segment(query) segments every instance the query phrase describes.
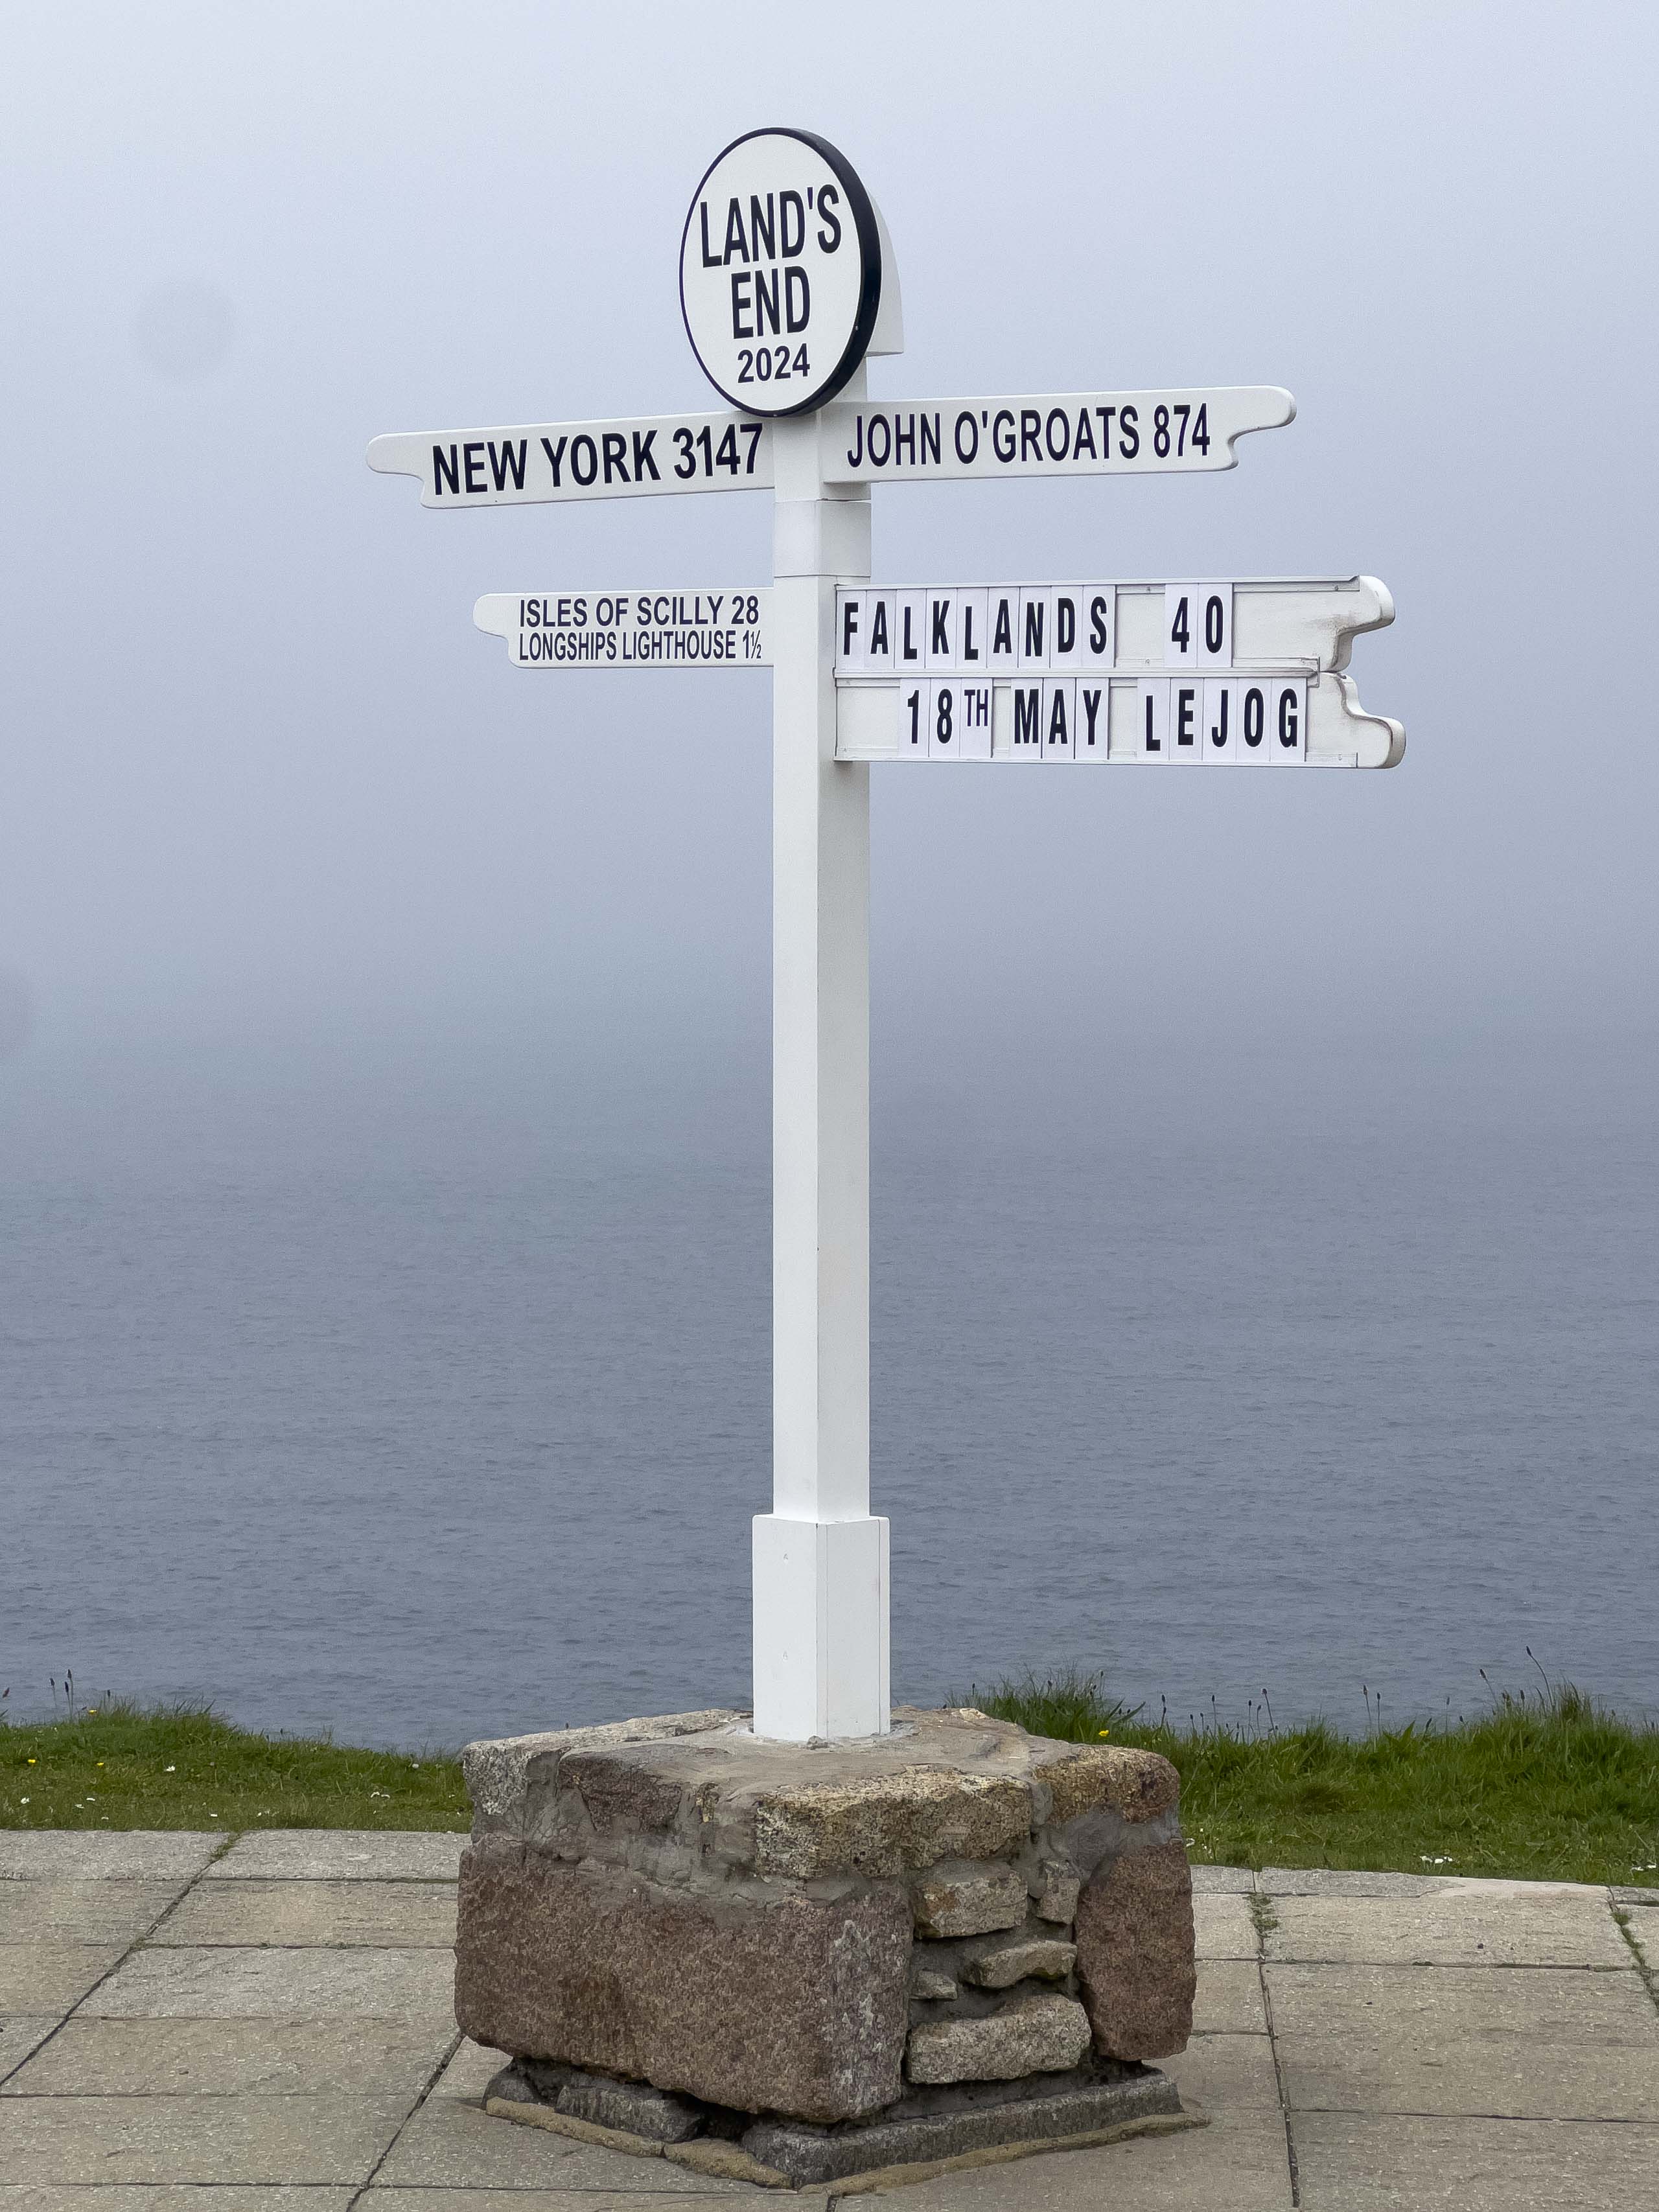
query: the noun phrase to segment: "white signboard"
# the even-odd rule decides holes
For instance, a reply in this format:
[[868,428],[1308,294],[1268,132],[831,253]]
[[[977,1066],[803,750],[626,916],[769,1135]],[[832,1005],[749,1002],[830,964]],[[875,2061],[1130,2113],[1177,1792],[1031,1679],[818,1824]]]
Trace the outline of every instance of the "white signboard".
[[725,149],[706,173],[693,198],[683,236],[680,275],[682,310],[692,348],[709,380],[732,404],[770,416],[799,414],[818,407],[841,390],[865,357],[880,305],[883,269],[877,217],[868,195],[848,162],[828,141],[808,132],[774,128],[750,133]]
[[837,758],[1044,762],[1392,766],[1401,755],[1405,736],[1398,722],[1364,714],[1346,670],[1353,636],[1393,622],[1393,599],[1375,578],[1308,579],[842,588],[836,594]]
[[514,665],[534,669],[765,667],[772,665],[770,588],[708,591],[681,586],[652,590],[559,590],[523,594],[489,593],[475,603],[476,627],[507,641]]
[[771,431],[757,416],[721,412],[389,434],[376,437],[367,448],[368,465],[380,472],[408,474],[421,479],[422,504],[440,507],[484,507],[696,491],[771,489],[774,481]]
[[823,410],[822,468],[827,482],[875,483],[1219,471],[1237,465],[1234,441],[1249,432],[1285,426],[1295,417],[1295,400],[1279,386],[1012,396],[917,401],[841,401]]

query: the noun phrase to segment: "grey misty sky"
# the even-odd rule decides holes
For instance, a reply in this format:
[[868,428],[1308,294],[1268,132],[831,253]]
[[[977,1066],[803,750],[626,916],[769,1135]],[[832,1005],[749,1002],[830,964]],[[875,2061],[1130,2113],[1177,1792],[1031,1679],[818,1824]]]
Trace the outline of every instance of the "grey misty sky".
[[1646,655],[1655,607],[1651,117],[1659,20],[1648,7],[1182,5],[258,5],[203,6],[7,6],[0,15],[8,446],[0,778],[0,963],[10,1035],[32,1002],[37,1049],[76,1036],[225,1038],[344,1024],[600,1018],[623,1031],[689,1007],[717,1034],[763,1018],[769,952],[769,685],[764,677],[524,676],[470,622],[482,590],[766,580],[771,503],[763,494],[441,517],[362,459],[379,430],[569,418],[712,404],[678,322],[675,255],[691,188],[722,143],[764,122],[806,125],[840,144],[883,205],[902,271],[908,352],[871,371],[878,396],[1259,380],[1293,390],[1297,422],[1244,442],[1231,476],[878,492],[878,579],[1376,572],[1395,592],[1399,622],[1355,651],[1361,698],[1408,726],[1407,763],[1389,776],[874,777],[878,1018],[896,1036],[909,1015],[987,1036],[1036,1016],[1075,1033],[1651,1027],[1658,764]]

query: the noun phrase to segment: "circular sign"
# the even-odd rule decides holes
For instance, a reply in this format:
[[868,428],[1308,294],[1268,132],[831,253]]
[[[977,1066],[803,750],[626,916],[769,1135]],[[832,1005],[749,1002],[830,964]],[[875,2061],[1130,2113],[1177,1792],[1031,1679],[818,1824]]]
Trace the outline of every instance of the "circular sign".
[[680,283],[683,313],[690,343],[707,376],[728,402],[767,417],[795,415],[821,406],[842,389],[864,357],[879,306],[882,272],[878,229],[872,204],[854,170],[836,148],[811,132],[766,128],[738,139],[714,161],[695,193],[683,236]]

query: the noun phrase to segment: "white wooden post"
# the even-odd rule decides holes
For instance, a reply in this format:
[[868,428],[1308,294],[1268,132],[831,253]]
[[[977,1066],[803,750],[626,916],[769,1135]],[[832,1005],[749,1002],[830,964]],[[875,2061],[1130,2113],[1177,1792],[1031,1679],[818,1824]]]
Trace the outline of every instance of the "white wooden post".
[[[833,638],[836,583],[869,580],[871,511],[867,488],[825,491],[817,416],[776,421],[774,618],[774,1511],[753,1521],[754,1729],[757,1735],[789,1741],[887,1733],[890,1724],[888,1522],[869,1514],[868,767],[836,762]],[[862,369],[848,389],[862,392]]]

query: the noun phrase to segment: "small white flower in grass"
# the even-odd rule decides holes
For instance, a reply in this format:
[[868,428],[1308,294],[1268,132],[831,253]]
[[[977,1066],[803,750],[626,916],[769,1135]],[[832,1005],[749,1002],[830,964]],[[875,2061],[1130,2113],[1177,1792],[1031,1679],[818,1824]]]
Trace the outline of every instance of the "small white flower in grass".
[[1456,1860],[1449,1856],[1431,1856],[1428,1855],[1420,1855],[1420,1863],[1433,1865],[1442,1865],[1457,1863]]
[[21,1805],[27,1805],[32,1802],[31,1798],[27,1796],[22,1796],[18,1801]]
[[169,1765],[162,1770],[166,1773],[171,1774],[176,1771],[176,1766]]

